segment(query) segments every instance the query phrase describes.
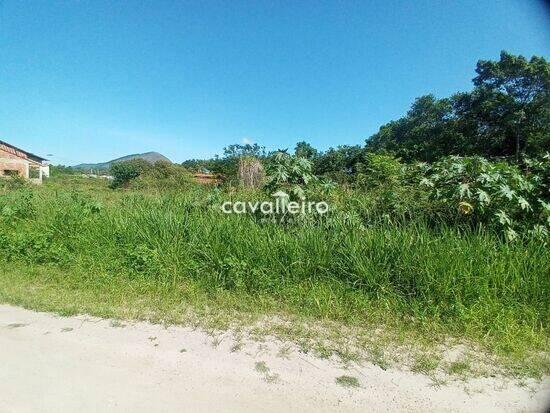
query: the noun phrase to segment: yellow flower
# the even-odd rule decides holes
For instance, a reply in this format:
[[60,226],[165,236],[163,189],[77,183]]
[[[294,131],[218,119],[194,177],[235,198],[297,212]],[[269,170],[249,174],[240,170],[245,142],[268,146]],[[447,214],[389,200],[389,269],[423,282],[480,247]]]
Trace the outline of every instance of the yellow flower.
[[465,214],[463,215],[468,215],[472,213],[474,209],[474,207],[470,204],[466,202],[463,201],[459,203],[459,207],[458,208],[460,213]]

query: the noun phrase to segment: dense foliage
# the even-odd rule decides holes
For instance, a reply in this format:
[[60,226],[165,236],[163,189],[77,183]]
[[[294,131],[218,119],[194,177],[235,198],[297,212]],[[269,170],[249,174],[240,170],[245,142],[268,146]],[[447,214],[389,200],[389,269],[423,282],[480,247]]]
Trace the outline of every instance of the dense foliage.
[[71,166],[59,165],[50,165],[50,175],[52,176],[69,175],[74,175],[79,173],[81,172]]
[[151,165],[146,161],[142,159],[135,159],[129,161],[121,162],[113,164],[110,168],[110,173],[112,174],[113,178],[111,185],[112,188],[127,187],[131,181],[140,176],[141,174],[150,169]]
[[224,152],[223,157],[215,156],[214,158],[206,160],[200,160],[194,159],[185,161],[181,165],[190,171],[194,172],[219,174],[225,177],[227,181],[235,182],[238,173],[239,159],[244,158],[264,159],[267,155],[265,148],[257,144],[233,144],[224,148]]
[[423,164],[417,167],[422,175],[421,184],[428,188],[432,199],[443,202],[449,209],[456,208],[466,221],[485,224],[489,227],[496,227],[499,231],[503,231],[509,240],[513,240],[522,232],[526,232],[546,240],[550,226],[550,197],[548,176],[550,169],[550,159],[548,155],[537,161],[530,160],[526,163],[531,167],[524,173],[517,166],[502,162],[490,162],[480,157],[463,158],[455,157],[446,158],[432,165]]
[[266,188],[271,194],[277,191],[283,191],[294,198],[301,199],[305,199],[306,195],[306,189],[309,185],[313,184],[316,179],[312,172],[312,164],[308,159],[296,156],[292,156],[284,152],[277,152],[268,164]]
[[[470,224],[458,227],[451,221],[428,221],[432,210],[469,218],[480,208],[474,199],[467,198],[474,208],[470,216],[459,213],[461,198],[455,194],[459,181],[479,167],[491,176],[513,177],[516,172],[491,165],[477,165],[479,159],[452,159],[423,172],[434,185],[408,185],[422,176],[392,158],[371,158],[369,168],[383,184],[371,178],[360,191],[337,187],[325,198],[331,205],[331,211],[321,219],[301,221],[299,225],[282,225],[270,221],[260,222],[250,215],[221,214],[220,203],[233,199],[257,199],[262,194],[190,184],[185,190],[165,188],[153,193],[148,189],[109,190],[104,180],[63,177],[59,181],[53,178],[43,185],[0,190],[0,266],[21,262],[34,266],[53,266],[60,269],[72,287],[84,295],[87,290],[111,296],[116,285],[128,285],[129,290],[140,292],[152,286],[167,289],[175,298],[204,291],[212,297],[229,293],[236,301],[277,311],[289,311],[311,316],[364,324],[378,307],[407,323],[420,320],[454,334],[464,334],[481,341],[491,348],[507,352],[543,347],[547,336],[550,250],[539,238],[527,233],[512,242],[505,241],[497,232]],[[497,195],[473,177],[470,189],[473,198],[479,197],[479,188],[491,197]],[[436,188],[449,192],[441,202],[430,199]],[[515,222],[521,218],[510,213]]]
[[367,150],[376,151],[382,150],[391,151],[406,161],[419,160],[429,162],[448,155],[477,155],[486,157],[503,156],[519,158],[520,154],[536,155],[550,149],[550,64],[542,57],[535,56],[528,60],[521,56],[515,56],[502,51],[499,61],[479,61],[476,68],[477,76],[473,79],[474,89],[470,92],[458,93],[449,98],[437,99],[431,95],[419,97],[405,117],[382,126],[380,131],[367,140]]
[[[313,163],[313,173],[318,176],[325,176],[339,183],[354,184],[358,178],[362,178],[371,153],[390,154],[406,163],[419,161],[431,163],[448,156],[479,156],[488,159],[501,158],[520,163],[523,157],[539,157],[550,151],[550,64],[542,57],[534,56],[530,59],[502,52],[499,61],[480,60],[477,64],[473,91],[457,93],[450,97],[438,99],[431,94],[417,98],[405,116],[382,126],[379,131],[367,139],[365,145],[341,145],[321,152],[305,141],[298,142],[293,154]],[[192,160],[184,162],[184,166],[193,170],[208,171],[225,175],[228,180],[233,180],[236,173],[237,159],[242,156],[249,156],[266,161],[273,155],[257,144],[251,145],[235,145],[226,147],[223,156],[207,160]],[[289,152],[285,149],[276,152]]]
[[191,175],[186,169],[179,165],[176,165],[166,161],[158,161],[152,164],[142,159],[135,159],[128,161],[116,163],[110,167],[110,172],[113,176],[113,180],[110,185],[113,189],[122,187],[126,188],[130,187],[134,188],[162,190],[163,189],[185,189],[191,182]]
[[[72,274],[75,288],[109,288],[109,283],[131,283],[136,292],[150,284],[168,289],[178,300],[183,291],[205,291],[213,296],[227,293],[256,305],[307,315],[363,323],[376,307],[395,314],[404,322],[421,322],[474,338],[504,352],[543,349],[548,340],[550,277],[549,235],[550,231],[549,64],[542,58],[527,59],[503,53],[498,62],[479,61],[473,90],[441,100],[429,95],[418,99],[405,117],[383,126],[364,146],[341,146],[321,152],[302,140],[291,154],[285,148],[269,154],[259,145],[229,145],[221,158],[187,161],[182,165],[134,161],[118,163],[110,167],[114,179],[109,190],[104,181],[62,176],[57,182],[55,176],[40,189],[16,180],[4,181],[0,187],[0,265],[11,262],[56,266]],[[222,214],[220,206],[224,201],[259,201],[282,189],[295,199],[325,200],[331,207],[327,215],[295,220],[291,226],[286,220],[259,220],[252,214]],[[267,175],[264,188],[245,189],[238,185],[238,167],[240,158],[261,162]],[[222,174],[226,181],[215,188],[192,183],[190,171]]]

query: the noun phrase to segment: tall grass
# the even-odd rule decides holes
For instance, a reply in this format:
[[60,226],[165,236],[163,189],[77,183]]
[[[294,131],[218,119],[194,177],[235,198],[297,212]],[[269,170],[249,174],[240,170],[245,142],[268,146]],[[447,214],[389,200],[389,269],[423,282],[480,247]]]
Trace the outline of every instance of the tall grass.
[[93,289],[96,283],[112,282],[113,289],[122,282],[155,284],[162,288],[175,291],[188,284],[214,295],[222,291],[252,302],[260,302],[270,309],[355,323],[368,321],[374,308],[381,308],[404,321],[435,323],[446,331],[479,339],[504,352],[527,348],[542,348],[546,342],[550,308],[550,250],[539,241],[506,242],[492,233],[481,230],[458,230],[442,225],[435,228],[418,221],[398,224],[381,222],[368,226],[336,214],[318,222],[284,226],[272,223],[260,223],[252,217],[222,214],[217,206],[222,194],[194,186],[184,193],[153,196],[140,192],[74,191],[46,187],[5,192],[0,199],[0,265],[5,266],[14,261],[56,266],[65,270],[68,278],[85,273],[85,278],[75,278],[74,289]]

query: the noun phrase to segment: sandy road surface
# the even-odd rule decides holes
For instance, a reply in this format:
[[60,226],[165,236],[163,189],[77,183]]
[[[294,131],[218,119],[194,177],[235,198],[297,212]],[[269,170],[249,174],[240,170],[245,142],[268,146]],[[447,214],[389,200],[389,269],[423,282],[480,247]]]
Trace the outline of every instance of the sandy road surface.
[[[472,412],[541,411],[550,393],[550,381],[530,386],[532,390],[494,379],[475,379],[467,385],[456,383],[436,387],[424,376],[396,370],[384,370],[369,364],[347,370],[335,361],[318,359],[294,350],[284,357],[279,352],[282,345],[247,342],[238,350],[230,334],[215,339],[203,332],[181,327],[166,327],[144,323],[134,323],[123,326],[116,322],[84,316],[63,317],[0,304],[0,411],[5,412],[200,412],[401,412]],[[358,377],[361,387],[350,389],[336,384],[335,379],[343,374]]]

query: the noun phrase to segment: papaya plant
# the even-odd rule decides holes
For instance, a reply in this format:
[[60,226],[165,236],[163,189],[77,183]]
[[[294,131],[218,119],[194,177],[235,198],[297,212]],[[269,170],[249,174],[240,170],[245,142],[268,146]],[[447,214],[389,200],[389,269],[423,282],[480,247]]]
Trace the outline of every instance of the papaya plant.
[[283,151],[279,151],[273,155],[266,168],[267,176],[265,187],[270,193],[281,191],[287,192],[290,197],[301,200],[305,199],[307,188],[318,180],[313,173],[313,167],[311,161],[305,158],[291,155]]
[[440,201],[455,209],[456,213],[469,217],[474,221],[488,224],[501,230],[509,240],[515,239],[520,232],[528,232],[541,237],[548,237],[550,222],[550,207],[548,189],[549,156],[547,155],[540,160],[527,161],[528,169],[523,170],[517,165],[501,162],[491,162],[481,157],[464,157],[452,156],[430,165],[426,164],[416,165],[420,173],[420,185],[428,189],[431,198]]

